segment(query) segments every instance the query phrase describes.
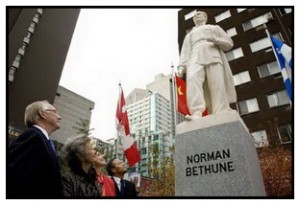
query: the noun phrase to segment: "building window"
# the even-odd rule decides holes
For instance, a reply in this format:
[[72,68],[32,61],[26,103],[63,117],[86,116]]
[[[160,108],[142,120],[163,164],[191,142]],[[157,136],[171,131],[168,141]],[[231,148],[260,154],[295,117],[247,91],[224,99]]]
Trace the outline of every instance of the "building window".
[[22,44],[18,50],[17,56],[16,56],[11,68],[10,67],[9,74],[9,81],[13,82],[14,77],[16,69],[17,68],[19,68],[20,64],[22,59],[25,54],[25,51],[28,45],[36,27],[37,27],[37,23],[39,22],[39,18],[40,18],[43,12],[43,9],[37,9],[37,12],[33,18],[33,19],[29,27],[25,37],[24,36]]
[[237,36],[237,32],[235,27],[233,27],[227,30],[226,31],[227,34],[231,37],[235,36],[236,34]]
[[19,68],[20,64],[22,60],[23,56],[18,53],[16,56],[14,61],[13,62],[12,66],[16,68]]
[[284,125],[277,128],[278,133],[281,144],[284,144],[291,143],[292,139],[292,136],[291,125],[289,124],[285,125]]
[[258,131],[252,132],[251,134],[254,140],[255,146],[259,148],[260,147],[264,147],[269,145],[266,132],[265,130],[260,130]]
[[282,91],[278,91],[268,95],[267,96],[268,103],[270,108],[279,106],[289,104],[289,101],[286,90],[280,90]]
[[188,13],[189,14],[184,15],[185,20],[187,20],[191,18],[196,14],[196,10],[194,10]]
[[231,61],[244,56],[241,47],[234,49],[228,52],[225,53],[227,54],[225,54],[228,61]]
[[147,149],[146,148],[142,148],[141,150],[142,154],[147,154]]
[[240,13],[248,9],[246,8],[237,8],[237,12]]
[[153,140],[158,140],[158,135],[157,134],[155,135],[154,136]]
[[272,75],[279,73],[280,73],[280,71],[277,61],[272,61],[274,62],[270,62],[265,64],[260,65],[257,67],[260,78],[262,78]]
[[217,23],[225,19],[230,17],[231,15],[230,11],[228,10],[224,12],[223,12],[216,16],[215,15],[215,19],[216,23]]
[[36,13],[33,19],[33,23],[34,22],[37,24],[38,23],[41,16],[39,13]]
[[279,8],[279,10],[282,16],[283,15],[288,14],[292,12],[292,8]]
[[27,32],[26,37],[30,39],[31,38],[33,34],[31,32]]
[[243,115],[251,113],[258,111],[259,111],[258,103],[256,98],[251,98],[253,99],[249,99],[241,101],[238,102],[238,107],[240,115]]
[[234,79],[234,84],[235,86],[246,83],[247,82],[251,81],[248,69],[247,71],[244,71],[234,75],[233,77]]
[[18,54],[22,55],[23,56],[24,56],[26,48],[27,48],[27,44],[23,42],[22,43],[22,44],[18,51]]
[[12,67],[11,67],[9,71],[9,81],[12,82],[13,82],[16,70],[16,68]]
[[262,15],[255,18],[249,20],[243,23],[242,23],[244,31],[247,31],[258,26],[268,22],[269,20],[273,18],[271,13],[269,12],[267,13]]
[[254,42],[250,43],[250,46],[252,53],[262,50],[266,48],[271,47],[271,43],[268,37],[266,37],[261,39],[260,39]]
[[37,25],[35,22],[31,22],[31,23],[28,29],[29,32],[34,33],[34,31]]
[[43,14],[43,10],[44,9],[40,8],[38,10],[37,8],[37,13],[41,15]]

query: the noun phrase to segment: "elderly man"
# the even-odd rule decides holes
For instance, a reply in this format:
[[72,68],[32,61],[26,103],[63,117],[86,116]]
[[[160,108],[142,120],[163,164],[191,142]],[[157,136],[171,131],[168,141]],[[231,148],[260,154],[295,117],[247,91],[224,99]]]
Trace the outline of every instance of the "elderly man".
[[194,22],[196,26],[186,36],[183,44],[178,68],[179,68],[178,74],[181,76],[186,72],[187,92],[187,103],[191,116],[186,116],[187,120],[197,119],[202,117],[202,113],[207,109],[209,114],[215,114],[232,110],[228,104],[236,101],[236,94],[231,71],[223,51],[231,50],[233,43],[231,39],[222,28],[217,25],[207,25],[207,14],[201,11],[197,11],[193,18]]
[[54,107],[46,101],[37,101],[27,106],[25,112],[25,123],[28,129],[19,136],[10,146],[8,151],[7,162],[7,198],[62,198],[62,188],[60,171],[58,161],[56,156],[55,149],[53,142],[49,139],[49,135],[60,128],[60,122],[61,118]]

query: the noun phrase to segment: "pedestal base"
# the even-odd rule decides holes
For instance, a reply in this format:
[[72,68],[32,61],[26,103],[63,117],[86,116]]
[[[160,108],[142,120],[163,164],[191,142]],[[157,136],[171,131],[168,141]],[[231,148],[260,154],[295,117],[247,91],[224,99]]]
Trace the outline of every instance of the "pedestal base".
[[252,138],[239,116],[235,111],[222,114],[205,117],[201,119],[189,122],[184,122],[177,127],[177,134],[175,140],[175,196],[196,196],[200,197],[211,196],[266,196],[256,149]]

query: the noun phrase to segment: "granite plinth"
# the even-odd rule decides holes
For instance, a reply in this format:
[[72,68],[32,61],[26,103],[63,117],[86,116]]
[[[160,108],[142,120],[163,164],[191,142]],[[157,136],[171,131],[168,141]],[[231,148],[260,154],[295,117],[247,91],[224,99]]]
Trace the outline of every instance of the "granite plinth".
[[266,196],[261,172],[256,149],[252,138],[239,115],[234,111],[206,117],[194,121],[186,122],[177,126],[177,134],[175,140],[175,196],[195,196],[199,197],[214,196],[230,196],[234,197],[239,196]]

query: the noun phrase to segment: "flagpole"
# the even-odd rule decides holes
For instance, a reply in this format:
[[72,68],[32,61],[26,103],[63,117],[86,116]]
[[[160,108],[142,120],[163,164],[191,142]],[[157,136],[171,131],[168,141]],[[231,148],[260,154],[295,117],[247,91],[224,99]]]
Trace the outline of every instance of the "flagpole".
[[[119,84],[117,85],[119,85],[119,89],[118,102],[118,110],[122,110],[121,103],[121,97],[122,89],[121,80],[119,80]],[[117,152],[116,152],[118,155],[118,151],[119,147],[118,144],[120,144],[122,148],[123,151],[123,140],[121,136],[120,137],[120,133],[118,129],[117,131],[117,142],[120,142],[118,143],[117,144]],[[123,156],[124,158],[124,154],[122,154]]]
[[[265,34],[266,33],[272,48],[274,56],[275,56],[277,62],[278,64],[279,60],[276,54],[276,51],[273,45],[270,33],[268,30],[268,29],[265,23],[263,25],[255,29],[258,30],[256,31],[263,29],[265,30]],[[280,68],[280,65],[279,66]]]
[[118,104],[119,110],[121,106],[121,102],[120,98],[121,100],[121,95],[122,89],[121,80],[119,80],[119,85],[118,83],[119,87],[119,93],[118,100]]
[[275,56],[277,62],[278,64],[279,60],[276,54],[276,51],[273,45],[271,38],[271,36],[267,28],[266,24],[263,24],[263,28],[264,28],[266,33],[269,40],[270,41],[274,56]]
[[172,90],[173,96],[172,94],[173,108],[174,124],[175,132],[174,132],[176,136],[176,131],[177,119],[176,104],[176,96],[175,81],[175,75],[173,63],[172,63],[171,67],[172,71]]
[[264,28],[266,33],[269,40],[270,41],[274,56],[275,56],[277,62],[280,69],[281,72],[281,67],[279,62],[280,62],[277,55],[276,56],[276,51],[273,45],[270,33],[267,28],[266,24],[263,24],[263,28]]

